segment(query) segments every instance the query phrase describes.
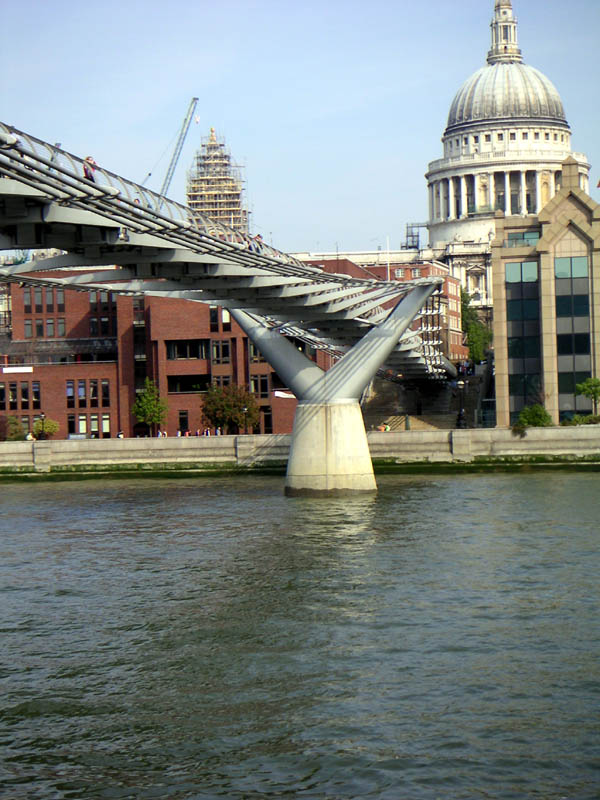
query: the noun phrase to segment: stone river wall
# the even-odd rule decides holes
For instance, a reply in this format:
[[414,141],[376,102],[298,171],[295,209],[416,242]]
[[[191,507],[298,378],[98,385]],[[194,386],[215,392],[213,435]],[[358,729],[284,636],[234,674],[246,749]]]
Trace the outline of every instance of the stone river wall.
[[[241,468],[255,466],[284,466],[288,457],[291,435],[246,435],[236,436],[146,439],[64,440],[36,442],[0,442],[0,473],[21,473],[129,469],[178,469]],[[530,429],[522,439],[506,429],[443,430],[438,431],[372,432],[368,434],[371,456],[376,461],[384,460],[406,464],[413,463],[521,460],[525,461],[536,458],[600,460],[600,426],[559,427]]]

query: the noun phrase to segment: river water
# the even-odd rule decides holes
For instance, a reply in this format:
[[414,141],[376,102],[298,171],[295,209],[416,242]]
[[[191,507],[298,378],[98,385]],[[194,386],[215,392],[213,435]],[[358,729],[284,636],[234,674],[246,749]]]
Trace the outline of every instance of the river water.
[[594,475],[561,472],[553,475],[380,476],[377,497],[321,500],[283,497],[283,479],[266,477],[99,481],[3,485],[0,490],[0,796],[16,800],[67,798],[310,798],[399,800],[481,798],[589,799],[600,797],[599,720],[599,478]]

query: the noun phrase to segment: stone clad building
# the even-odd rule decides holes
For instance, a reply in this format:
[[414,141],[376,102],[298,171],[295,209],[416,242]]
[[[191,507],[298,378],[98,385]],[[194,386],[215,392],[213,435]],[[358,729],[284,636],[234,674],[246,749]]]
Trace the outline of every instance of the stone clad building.
[[494,288],[494,339],[496,382],[497,426],[509,426],[523,407],[539,402],[544,404],[556,423],[577,413],[591,413],[590,399],[575,394],[575,385],[590,377],[600,377],[600,207],[581,187],[580,164],[570,156],[562,166],[562,186],[537,215],[506,217],[502,211],[496,213],[496,237],[492,244],[492,257]]

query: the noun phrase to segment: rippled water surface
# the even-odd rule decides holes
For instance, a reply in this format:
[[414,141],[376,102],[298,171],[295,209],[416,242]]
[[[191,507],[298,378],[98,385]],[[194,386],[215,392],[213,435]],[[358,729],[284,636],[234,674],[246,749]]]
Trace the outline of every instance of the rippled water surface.
[[0,489],[0,794],[8,798],[308,798],[418,800],[422,798],[524,798],[581,800],[600,797],[599,724],[599,478],[590,474],[430,477],[379,477],[380,494],[371,499],[315,500],[283,497],[281,478],[233,478],[3,485]]

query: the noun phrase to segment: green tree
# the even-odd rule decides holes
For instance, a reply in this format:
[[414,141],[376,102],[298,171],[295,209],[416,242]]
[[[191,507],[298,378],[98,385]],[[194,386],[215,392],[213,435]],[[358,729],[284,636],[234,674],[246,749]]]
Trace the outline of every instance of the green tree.
[[583,395],[591,399],[593,403],[594,415],[598,415],[598,403],[600,400],[600,379],[589,377],[583,382],[576,384],[576,395]]
[[230,384],[222,387],[212,384],[203,396],[202,405],[203,417],[208,425],[215,428],[219,427],[226,433],[231,426],[241,430],[255,427],[259,420],[259,408],[254,396],[243,387],[235,384]]
[[533,404],[522,409],[515,424],[513,426],[512,430],[514,434],[525,437],[527,427],[543,427],[552,426],[553,422],[549,413],[542,404]]
[[480,320],[476,310],[471,305],[471,297],[468,293],[461,289],[461,309],[462,329],[466,336],[467,345],[469,350],[469,359],[476,363],[484,360],[486,352],[492,341],[492,333],[488,326]]
[[22,425],[19,419],[14,416],[8,416],[6,419],[6,440],[11,441],[23,441],[25,438],[25,433]]
[[42,420],[40,419],[35,420],[33,427],[33,434],[37,440],[42,438],[47,439],[51,438],[55,434],[57,433],[60,427],[59,423],[49,418],[45,418],[42,426]]
[[147,424],[150,428],[153,435],[156,431],[156,426],[162,425],[166,418],[168,407],[166,403],[160,399],[159,391],[156,385],[150,378],[146,378],[143,391],[139,392],[132,407],[132,413],[136,418],[138,422]]

